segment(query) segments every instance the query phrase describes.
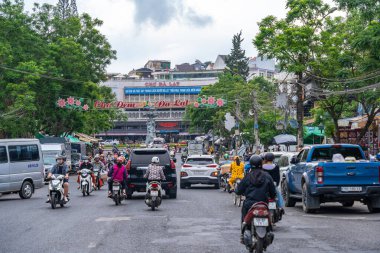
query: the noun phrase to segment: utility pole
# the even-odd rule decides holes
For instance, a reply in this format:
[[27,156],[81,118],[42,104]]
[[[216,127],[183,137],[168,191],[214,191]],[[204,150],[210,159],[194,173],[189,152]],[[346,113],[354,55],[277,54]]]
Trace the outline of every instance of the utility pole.
[[254,136],[255,140],[256,154],[260,145],[259,135],[258,118],[258,106],[256,98],[256,92],[254,89],[251,94],[252,96],[252,108],[254,119]]
[[298,73],[298,80],[296,84],[297,102],[297,107],[296,105],[297,111],[298,133],[297,140],[298,148],[299,148],[303,147],[304,141],[303,137],[304,131],[303,127],[304,113],[304,109],[303,105],[304,101],[304,87],[302,83],[302,77],[303,77],[302,73]]

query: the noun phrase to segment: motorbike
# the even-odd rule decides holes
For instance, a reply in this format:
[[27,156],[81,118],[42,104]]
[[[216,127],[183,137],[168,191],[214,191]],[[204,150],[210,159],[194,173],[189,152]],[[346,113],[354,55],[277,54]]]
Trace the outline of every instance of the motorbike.
[[[234,205],[238,205],[236,206],[241,207],[242,202],[244,201],[244,197],[241,195],[237,195],[234,190],[233,195],[233,199]],[[234,184],[234,189],[237,189],[240,183],[241,183],[241,179],[236,179],[235,183]]]
[[152,211],[155,211],[156,208],[161,205],[162,199],[162,194],[161,183],[156,181],[151,181],[153,182],[148,183],[147,192],[145,199],[145,203],[150,207],[151,207]]
[[82,169],[80,172],[80,189],[83,195],[83,196],[90,195],[90,194],[92,191],[92,185],[93,185],[91,173],[92,173],[92,171],[88,169]]
[[112,190],[112,197],[111,197],[115,203],[115,205],[117,205],[121,204],[121,201],[125,199],[124,198],[122,194],[122,187],[121,183],[117,181],[113,181]]
[[275,199],[270,199],[269,202],[269,207],[271,218],[271,223],[274,224],[278,222],[282,219],[282,213],[280,209],[277,204]]
[[229,180],[231,176],[231,173],[226,173],[220,176],[220,189],[224,190],[222,191],[227,191],[227,193],[230,189]]
[[49,185],[49,194],[50,202],[52,209],[55,209],[58,204],[63,208],[66,203],[64,199],[64,189],[63,185],[64,175],[52,175]]
[[102,177],[101,179],[101,174],[103,171],[97,168],[94,168],[93,171],[95,178],[96,181],[95,184],[96,185],[95,190],[100,190],[101,186],[100,188],[100,182],[102,182],[102,185],[104,183]]
[[243,242],[249,252],[253,253],[261,253],[266,250],[268,246],[272,243],[274,239],[274,235],[272,232],[272,225],[271,221],[269,208],[267,204],[263,202],[259,202],[254,204],[246,215],[242,224]]

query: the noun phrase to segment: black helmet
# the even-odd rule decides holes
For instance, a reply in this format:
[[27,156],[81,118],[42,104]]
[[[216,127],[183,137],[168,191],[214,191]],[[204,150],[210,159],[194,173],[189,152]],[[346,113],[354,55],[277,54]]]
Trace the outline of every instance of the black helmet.
[[250,164],[252,169],[257,168],[255,169],[260,169],[262,168],[262,164],[263,160],[259,155],[252,155],[249,161]]
[[61,159],[65,161],[66,159],[67,158],[63,155],[57,155],[56,158],[56,160]]
[[275,157],[273,153],[265,153],[264,158],[264,160],[272,162],[275,160]]
[[82,156],[82,160],[89,160],[89,157],[87,156]]

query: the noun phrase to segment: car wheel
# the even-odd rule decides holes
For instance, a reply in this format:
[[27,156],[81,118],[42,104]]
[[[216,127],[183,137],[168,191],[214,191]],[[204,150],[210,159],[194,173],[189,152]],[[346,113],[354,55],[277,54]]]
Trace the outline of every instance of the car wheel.
[[302,201],[303,211],[306,213],[314,213],[318,210],[314,208],[310,208],[310,202],[312,199],[313,198],[308,191],[306,183],[305,182],[302,186]]
[[128,200],[132,199],[132,194],[127,194],[127,198]]
[[33,193],[33,187],[32,183],[31,183],[28,181],[24,181],[24,183],[23,183],[19,193],[20,198],[24,199],[28,199],[31,198],[31,197]]
[[290,197],[290,192],[288,188],[285,180],[284,179],[281,183],[281,193],[284,200],[284,203],[286,207],[294,207],[296,204],[296,200]]
[[176,199],[177,197],[177,192],[175,189],[174,191],[170,191],[169,196],[170,199]]
[[367,204],[367,207],[370,213],[380,213],[380,208],[374,208],[371,200],[369,200]]
[[220,189],[219,183],[218,183],[214,185],[215,190],[216,189]]

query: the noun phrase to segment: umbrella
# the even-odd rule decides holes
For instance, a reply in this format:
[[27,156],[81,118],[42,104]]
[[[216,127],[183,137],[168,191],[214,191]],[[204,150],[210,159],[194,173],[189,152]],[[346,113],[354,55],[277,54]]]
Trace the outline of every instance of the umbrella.
[[282,145],[280,144],[287,145],[296,145],[297,143],[297,141],[296,136],[292,135],[285,134],[281,134],[274,137],[272,141],[272,144],[277,145]]

